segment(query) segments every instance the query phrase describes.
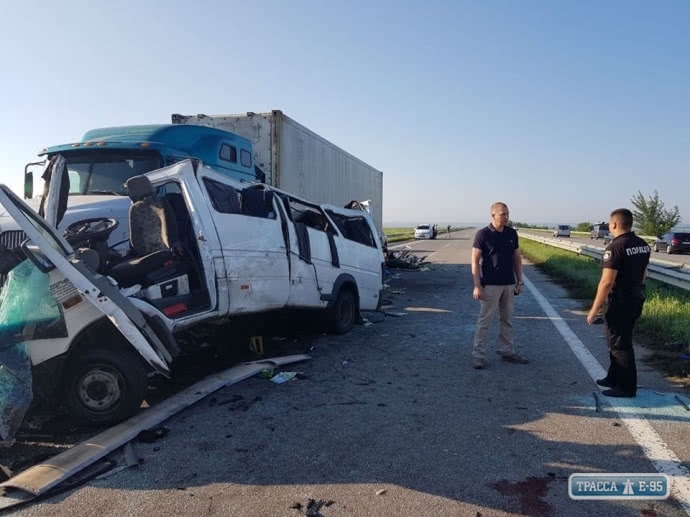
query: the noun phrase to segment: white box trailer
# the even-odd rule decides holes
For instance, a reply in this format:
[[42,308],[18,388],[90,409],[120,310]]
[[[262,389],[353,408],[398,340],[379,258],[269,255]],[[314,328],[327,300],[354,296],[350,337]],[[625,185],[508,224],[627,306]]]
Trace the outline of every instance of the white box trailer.
[[344,206],[351,201],[371,201],[370,212],[378,232],[382,232],[383,173],[287,116],[278,109],[267,113],[255,113],[219,115],[190,115],[172,114],[173,124],[194,124],[218,128],[237,134],[250,140],[253,145],[255,163],[266,175],[266,183],[295,195],[314,202]]

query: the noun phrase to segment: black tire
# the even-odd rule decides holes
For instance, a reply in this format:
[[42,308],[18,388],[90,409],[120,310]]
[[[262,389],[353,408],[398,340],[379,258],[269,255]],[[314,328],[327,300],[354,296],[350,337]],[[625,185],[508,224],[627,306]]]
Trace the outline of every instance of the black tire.
[[118,423],[136,413],[145,397],[147,386],[147,376],[142,360],[134,351],[118,347],[116,348],[103,348],[83,349],[72,357],[66,368],[63,380],[65,408],[70,415],[80,422],[99,425]]
[[671,246],[667,244],[666,251],[666,253],[670,255],[671,254],[672,254]]
[[335,302],[329,310],[330,331],[336,334],[345,334],[349,332],[357,322],[359,316],[357,298],[354,290],[350,287],[342,287],[339,292]]

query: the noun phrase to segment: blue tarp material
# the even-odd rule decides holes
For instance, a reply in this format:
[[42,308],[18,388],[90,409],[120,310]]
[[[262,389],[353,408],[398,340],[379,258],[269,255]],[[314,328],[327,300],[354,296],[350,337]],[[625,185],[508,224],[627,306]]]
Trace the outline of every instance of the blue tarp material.
[[49,290],[49,276],[39,271],[30,261],[26,260],[14,268],[9,274],[0,294],[0,440],[11,441],[20,425],[31,403],[33,396],[32,387],[31,364],[25,340],[27,327],[42,322],[49,321],[61,316],[59,308]]

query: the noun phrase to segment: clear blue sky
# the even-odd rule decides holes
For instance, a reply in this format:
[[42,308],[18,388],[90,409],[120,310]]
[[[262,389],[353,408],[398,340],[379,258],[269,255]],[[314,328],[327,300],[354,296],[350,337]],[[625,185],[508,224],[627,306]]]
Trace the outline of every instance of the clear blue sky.
[[168,122],[172,113],[238,113],[279,109],[384,172],[384,222],[486,222],[490,203],[498,199],[508,203],[513,220],[532,222],[574,222],[606,218],[610,209],[628,205],[633,193],[658,191],[667,206],[678,205],[686,223],[690,217],[690,1],[655,2],[590,0],[552,1],[288,1],[206,1],[178,3],[146,1],[93,2],[69,0],[51,3],[31,0],[4,4],[0,32],[0,73],[4,122],[1,126],[0,181],[20,190],[23,167],[45,146],[79,140],[87,129],[100,126]]

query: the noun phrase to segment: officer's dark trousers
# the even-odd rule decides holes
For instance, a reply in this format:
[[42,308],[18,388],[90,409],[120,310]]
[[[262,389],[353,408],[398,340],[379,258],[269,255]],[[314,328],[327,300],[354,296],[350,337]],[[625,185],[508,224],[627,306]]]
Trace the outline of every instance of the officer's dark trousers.
[[637,375],[633,345],[633,328],[642,311],[644,300],[627,298],[623,300],[613,300],[609,302],[609,307],[606,314],[607,334],[610,356],[610,364],[606,378],[612,382],[616,388],[626,392],[636,393],[637,383]]

